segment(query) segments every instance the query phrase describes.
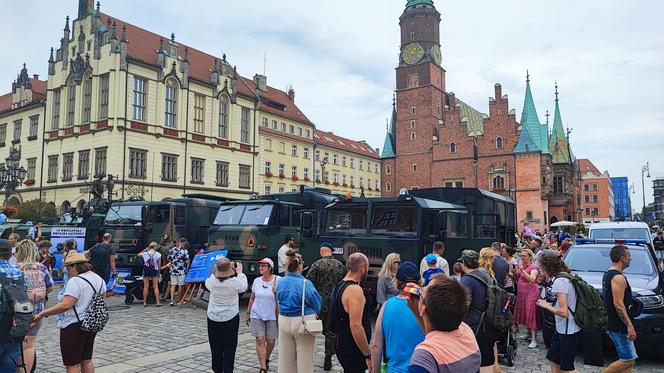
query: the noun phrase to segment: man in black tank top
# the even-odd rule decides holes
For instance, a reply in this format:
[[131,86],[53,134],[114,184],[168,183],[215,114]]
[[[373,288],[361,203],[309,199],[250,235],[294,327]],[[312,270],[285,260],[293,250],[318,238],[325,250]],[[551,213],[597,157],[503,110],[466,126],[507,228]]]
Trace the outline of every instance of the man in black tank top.
[[340,295],[332,298],[335,303],[330,305],[337,308],[335,314],[337,324],[336,347],[336,355],[345,373],[364,373],[371,365],[371,353],[369,342],[371,336],[370,311],[370,299],[367,293],[359,284],[367,278],[369,264],[368,259],[363,253],[353,253],[346,261],[347,275],[337,286],[333,292]]
[[636,337],[636,332],[629,314],[628,310],[632,305],[633,301],[631,293],[631,288],[623,272],[631,263],[631,255],[627,247],[620,245],[612,247],[610,254],[612,264],[603,277],[603,299],[608,318],[607,330],[614,343],[620,360],[614,362],[605,369],[602,373],[608,373],[630,371],[634,367],[637,356],[634,344]]

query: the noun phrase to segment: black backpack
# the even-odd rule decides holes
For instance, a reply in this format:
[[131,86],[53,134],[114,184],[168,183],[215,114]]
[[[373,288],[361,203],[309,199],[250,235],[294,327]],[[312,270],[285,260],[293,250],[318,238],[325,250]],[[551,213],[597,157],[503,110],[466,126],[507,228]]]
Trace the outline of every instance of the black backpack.
[[0,293],[0,314],[2,319],[8,318],[12,323],[10,330],[10,335],[16,343],[21,342],[27,334],[30,329],[33,318],[34,305],[27,295],[24,276],[22,275],[17,279],[12,279],[0,274],[0,283],[2,290]]

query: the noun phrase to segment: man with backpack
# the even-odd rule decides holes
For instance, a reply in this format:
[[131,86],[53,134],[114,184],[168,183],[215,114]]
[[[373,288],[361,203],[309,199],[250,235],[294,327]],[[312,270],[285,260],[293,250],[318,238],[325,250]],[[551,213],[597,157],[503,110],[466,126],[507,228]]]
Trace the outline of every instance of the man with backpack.
[[[0,372],[15,372],[17,367],[22,366],[21,351],[21,347],[23,336],[17,335],[15,326],[19,324],[16,319],[17,314],[15,311],[15,301],[12,296],[12,289],[22,291],[27,299],[27,289],[22,272],[16,267],[7,262],[12,255],[12,246],[10,242],[4,239],[0,239]],[[32,310],[30,310],[29,317],[32,318]]]
[[112,237],[110,233],[105,233],[103,237],[103,243],[98,243],[91,247],[85,254],[90,260],[94,272],[102,278],[105,282],[109,281],[111,274],[116,274],[115,259],[115,252],[113,247],[111,244]]

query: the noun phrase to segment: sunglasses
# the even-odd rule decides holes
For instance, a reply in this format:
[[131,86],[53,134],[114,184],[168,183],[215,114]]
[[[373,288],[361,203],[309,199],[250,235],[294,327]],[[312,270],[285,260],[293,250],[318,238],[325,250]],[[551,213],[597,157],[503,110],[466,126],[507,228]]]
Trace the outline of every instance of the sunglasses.
[[394,263],[399,264],[402,262],[400,261],[394,261]]

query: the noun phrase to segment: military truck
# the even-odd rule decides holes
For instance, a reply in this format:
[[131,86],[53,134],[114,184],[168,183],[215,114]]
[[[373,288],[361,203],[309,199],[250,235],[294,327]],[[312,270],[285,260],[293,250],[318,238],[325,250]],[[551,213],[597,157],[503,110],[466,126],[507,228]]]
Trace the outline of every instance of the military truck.
[[207,245],[208,229],[215,217],[221,204],[229,199],[210,196],[194,196],[189,195],[181,198],[166,199],[162,201],[154,202],[133,198],[127,201],[112,204],[107,212],[100,236],[105,233],[110,233],[113,238],[113,244],[117,255],[115,264],[119,267],[133,267],[142,265],[142,261],[137,261],[136,254],[148,246],[150,242],[156,242],[161,245],[171,240],[186,237],[193,246],[203,247]]
[[266,257],[271,258],[277,267],[277,253],[287,235],[294,235],[298,251],[303,254],[305,262],[310,264],[319,257],[319,238],[322,220],[325,207],[340,197],[331,195],[327,189],[302,187],[299,192],[285,193],[255,196],[250,200],[225,202],[221,205],[209,231],[209,250],[228,250],[228,258],[243,264],[244,271],[250,279],[259,276],[257,261]]

